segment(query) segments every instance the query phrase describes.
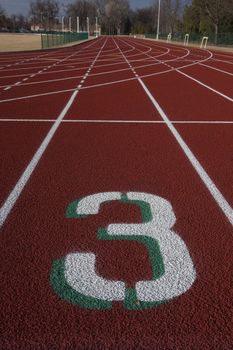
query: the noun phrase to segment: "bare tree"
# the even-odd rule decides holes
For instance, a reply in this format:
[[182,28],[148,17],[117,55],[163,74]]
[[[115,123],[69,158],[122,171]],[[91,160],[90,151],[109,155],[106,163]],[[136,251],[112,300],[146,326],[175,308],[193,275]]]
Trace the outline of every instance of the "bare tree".
[[164,0],[161,4],[161,28],[162,32],[167,33],[169,32],[173,35],[175,31],[176,25],[178,21],[180,15],[182,4],[181,0]]
[[6,15],[5,11],[1,5],[0,3],[0,30],[2,30],[6,29],[7,23]]
[[145,8],[139,9],[134,13],[133,21],[133,25],[132,32],[136,34],[142,34],[149,33],[153,32],[156,27],[155,20],[155,16],[154,11],[155,11],[154,7],[149,7]]
[[109,33],[113,34],[116,33],[119,35],[124,29],[124,25],[127,19],[128,14],[129,16],[129,11],[130,9],[128,0],[110,0],[106,2],[105,7],[105,23],[109,30]]
[[[186,4],[190,2],[190,0],[162,0],[161,3],[160,24],[160,32],[165,34],[170,33],[173,35],[177,30],[177,27],[181,25],[180,24],[182,19],[182,15]],[[153,16],[154,20],[153,23],[154,30],[157,29],[158,6],[158,0],[154,0],[153,11]]]
[[59,3],[55,0],[36,0],[30,3],[30,13],[29,13],[33,18],[34,22],[40,24],[41,28],[45,29],[46,30],[51,30],[55,21],[56,16],[58,16],[59,12]]
[[83,31],[87,30],[87,17],[89,18],[91,23],[94,23],[94,20],[97,13],[97,8],[95,2],[90,0],[76,0],[75,2],[69,5],[68,4],[67,10],[66,12],[69,17],[75,18],[79,17],[80,23],[80,27],[81,31]]

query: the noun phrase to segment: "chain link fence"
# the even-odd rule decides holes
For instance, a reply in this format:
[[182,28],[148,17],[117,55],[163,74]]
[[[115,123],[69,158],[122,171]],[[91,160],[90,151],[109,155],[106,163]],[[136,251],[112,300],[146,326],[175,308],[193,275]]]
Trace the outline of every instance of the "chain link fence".
[[47,32],[41,34],[41,48],[44,49],[57,46],[61,46],[67,44],[83,40],[87,40],[89,36],[87,32],[74,33],[70,32],[64,33],[66,32]]

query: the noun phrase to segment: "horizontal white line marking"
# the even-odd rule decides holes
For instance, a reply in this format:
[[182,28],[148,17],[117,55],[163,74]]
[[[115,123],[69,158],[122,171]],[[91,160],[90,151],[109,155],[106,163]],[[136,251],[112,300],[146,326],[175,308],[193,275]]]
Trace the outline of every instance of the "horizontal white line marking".
[[[124,124],[129,123],[138,124],[136,123],[145,124],[167,124],[167,122],[163,120],[112,120],[108,120],[82,119],[68,119],[66,120],[62,120],[62,123],[122,123]],[[180,120],[172,121],[173,120],[169,121],[173,124],[233,124],[233,120],[231,121],[223,121],[219,120],[215,121],[210,120],[212,121],[191,120],[193,121]],[[4,119],[0,119],[0,122],[49,122],[53,122],[57,119],[22,119],[6,118]]]

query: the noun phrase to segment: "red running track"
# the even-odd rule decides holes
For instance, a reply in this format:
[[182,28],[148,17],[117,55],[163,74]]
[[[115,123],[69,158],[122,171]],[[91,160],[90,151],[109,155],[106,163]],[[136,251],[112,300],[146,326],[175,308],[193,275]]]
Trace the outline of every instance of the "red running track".
[[233,340],[232,299],[232,260],[233,190],[232,153],[233,117],[232,74],[233,54],[190,48],[132,38],[102,37],[96,40],[72,47],[49,51],[0,55],[1,207],[0,211],[1,303],[0,349],[232,349]]

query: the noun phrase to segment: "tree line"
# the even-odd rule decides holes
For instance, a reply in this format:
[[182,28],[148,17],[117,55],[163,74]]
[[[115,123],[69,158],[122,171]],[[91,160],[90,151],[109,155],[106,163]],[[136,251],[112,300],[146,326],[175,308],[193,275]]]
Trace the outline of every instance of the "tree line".
[[[84,32],[87,28],[87,16],[93,29],[97,16],[103,34],[134,34],[157,33],[158,4],[159,0],[153,0],[151,6],[134,10],[131,9],[128,0],[76,0],[65,6],[56,0],[32,0],[30,6],[30,11],[27,17],[20,15],[8,16],[0,5],[0,29],[3,30],[15,31],[21,28],[29,29],[34,24],[45,30],[61,29],[61,16],[67,27],[69,17],[72,21],[71,26],[75,31],[76,18],[79,17],[80,23],[80,30]],[[161,4],[159,33],[166,35],[170,32],[172,36],[178,33],[188,33],[205,34],[214,33],[217,38],[218,33],[229,32],[233,33],[233,0],[160,0]]]

